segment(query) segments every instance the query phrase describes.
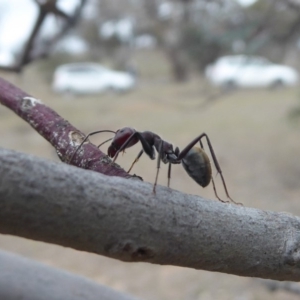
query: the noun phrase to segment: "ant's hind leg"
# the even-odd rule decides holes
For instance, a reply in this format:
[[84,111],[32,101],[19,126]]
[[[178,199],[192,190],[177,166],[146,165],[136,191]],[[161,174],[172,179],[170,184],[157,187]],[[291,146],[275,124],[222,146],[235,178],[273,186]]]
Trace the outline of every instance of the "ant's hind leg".
[[[222,171],[219,164],[212,146],[210,141],[206,133],[202,133],[188,144],[181,152],[178,156],[179,161],[180,160],[183,159],[192,148],[195,144],[199,142],[202,149],[204,148],[201,139],[205,137],[211,154],[213,161],[218,173],[220,174],[225,192],[228,199],[230,199],[233,203],[237,204],[241,204],[236,202],[229,196],[229,195],[225,181],[223,176]],[[217,197],[218,199],[220,198],[218,197]],[[214,189],[215,191],[215,186]]]
[[168,170],[168,187],[170,187],[171,172],[171,163],[169,163]]
[[[216,189],[213,177],[211,177],[211,181],[212,181],[213,188],[216,198],[220,201],[224,203],[230,203],[230,201],[226,201],[221,199],[218,195]],[[231,200],[233,201],[232,198]]]
[[160,166],[160,164],[162,155],[161,151],[162,153],[162,139],[159,144],[159,148],[157,162],[157,169],[155,181],[153,187],[153,193],[156,194],[156,188],[158,177]]

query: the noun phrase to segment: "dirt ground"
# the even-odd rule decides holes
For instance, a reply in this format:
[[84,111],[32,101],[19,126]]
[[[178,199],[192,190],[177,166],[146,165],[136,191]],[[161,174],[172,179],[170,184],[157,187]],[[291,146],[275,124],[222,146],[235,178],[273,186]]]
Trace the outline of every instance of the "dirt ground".
[[[300,216],[299,195],[300,191],[299,128],[300,122],[290,118],[291,111],[300,105],[300,97],[299,88],[272,90],[263,89],[251,90],[239,90],[207,102],[207,94],[215,92],[208,89],[201,79],[196,76],[186,84],[176,84],[169,79],[167,73],[168,67],[160,55],[148,52],[141,55],[137,58],[141,76],[137,89],[133,92],[122,95],[110,94],[80,97],[55,95],[51,90],[49,73],[42,73],[46,63],[39,63],[29,67],[21,77],[5,73],[0,75],[17,85],[52,108],[78,128],[87,133],[94,130],[107,129],[115,130],[125,126],[131,126],[141,131],[146,130],[154,131],[181,148],[202,132],[206,132],[210,138],[223,171],[230,194],[236,201],[241,202],[246,206],[275,211],[285,211]],[[125,291],[142,299],[175,300],[179,299],[194,300],[224,300],[228,299],[241,300],[297,299],[298,297],[283,291],[272,293],[258,280],[229,275],[169,266],[162,266],[140,263],[126,263],[87,253],[52,245],[9,236],[0,236],[0,248],[24,255],[54,266],[84,275],[118,290]],[[50,145],[24,122],[5,107],[0,107],[0,125],[1,147],[13,149],[48,159],[58,161],[56,154]],[[190,179],[179,164],[173,168],[171,186],[184,192],[200,195],[211,199],[215,198],[211,185],[204,190]],[[134,173],[143,177],[145,181],[153,182],[157,166],[144,155],[134,169]],[[140,146],[133,146],[117,162],[127,170],[140,148]],[[167,185],[167,168],[163,166],[159,179],[160,185]],[[91,139],[97,143],[109,137],[104,134]],[[218,192],[223,196],[223,188],[217,176],[216,180]]]

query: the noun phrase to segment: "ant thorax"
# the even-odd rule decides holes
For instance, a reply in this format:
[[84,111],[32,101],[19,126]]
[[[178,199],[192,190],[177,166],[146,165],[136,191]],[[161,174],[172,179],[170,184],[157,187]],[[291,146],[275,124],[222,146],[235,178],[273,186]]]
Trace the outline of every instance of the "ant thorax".
[[180,160],[178,160],[178,155],[176,154],[177,148],[176,149],[175,153],[174,150],[173,144],[171,144],[165,141],[161,141],[161,146],[160,144],[161,150],[161,159],[166,165],[166,163],[179,164],[180,162]]

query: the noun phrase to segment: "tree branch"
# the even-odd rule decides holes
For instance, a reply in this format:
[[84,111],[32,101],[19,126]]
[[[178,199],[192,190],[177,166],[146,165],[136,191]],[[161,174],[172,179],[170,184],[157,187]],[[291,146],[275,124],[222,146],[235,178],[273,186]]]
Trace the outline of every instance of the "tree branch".
[[53,268],[40,263],[35,262],[29,259],[2,251],[0,251],[0,264],[1,268],[0,277],[0,299],[11,300],[58,300],[56,299],[71,300],[134,300],[135,298],[126,295],[94,282],[86,278]]
[[[9,108],[13,111],[28,123],[40,134],[48,141],[52,144],[61,160],[68,162],[76,149],[81,143],[85,135],[51,109],[42,103],[40,100],[30,96],[18,88],[1,78],[0,79],[0,103]],[[116,164],[112,164],[110,159],[94,145],[86,142],[73,158],[72,164],[85,169],[89,169],[98,172],[111,176],[118,176],[127,178],[131,178],[131,176]]]
[[0,232],[74,248],[80,250],[96,253],[120,260],[132,262],[142,261],[158,264],[174,265],[241,275],[281,280],[300,281],[300,218],[284,213],[279,213],[225,204],[178,192],[165,187],[157,186],[157,195],[152,194],[152,184],[106,176],[60,163],[56,163],[8,150],[0,150]]
[[268,288],[269,291],[274,292],[281,290],[283,290],[289,292],[293,294],[300,295],[300,286],[298,282],[288,282],[290,281],[281,282],[272,280],[268,280],[264,279],[259,281]]

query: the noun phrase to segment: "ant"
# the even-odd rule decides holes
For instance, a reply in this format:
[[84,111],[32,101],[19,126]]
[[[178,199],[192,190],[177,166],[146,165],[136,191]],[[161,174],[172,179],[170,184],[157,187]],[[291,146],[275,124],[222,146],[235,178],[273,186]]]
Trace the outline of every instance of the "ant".
[[[76,153],[87,139],[94,134],[105,132],[111,132],[115,134],[115,136],[101,143],[98,147],[111,140],[113,140],[108,148],[108,153],[109,157],[113,158],[113,162],[115,162],[120,152],[124,152],[128,148],[134,145],[140,141],[142,145],[142,149],[138,154],[128,171],[128,174],[144,152],[148,155],[151,160],[155,160],[155,149],[158,153],[157,164],[157,169],[155,181],[153,187],[153,193],[155,193],[161,161],[166,164],[168,162],[168,187],[170,186],[171,170],[172,164],[182,164],[188,175],[196,181],[200,186],[205,187],[211,182],[212,182],[215,195],[218,200],[224,203],[228,203],[230,201],[224,201],[218,196],[212,174],[211,164],[208,156],[204,150],[202,139],[205,138],[207,143],[215,166],[218,174],[220,174],[223,185],[227,198],[231,200],[233,203],[238,204],[229,195],[223,175],[219,164],[208,136],[205,132],[193,139],[181,152],[177,146],[174,150],[173,145],[164,140],[158,135],[150,131],[139,132],[130,127],[125,127],[116,131],[106,130],[96,131],[88,134],[73,154],[69,162],[71,163]],[[199,141],[200,147],[194,147]]]

